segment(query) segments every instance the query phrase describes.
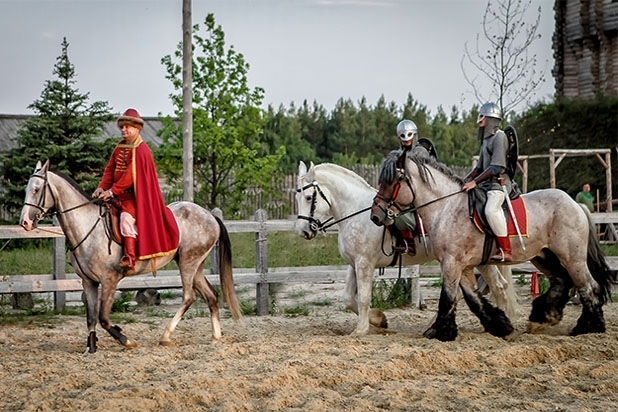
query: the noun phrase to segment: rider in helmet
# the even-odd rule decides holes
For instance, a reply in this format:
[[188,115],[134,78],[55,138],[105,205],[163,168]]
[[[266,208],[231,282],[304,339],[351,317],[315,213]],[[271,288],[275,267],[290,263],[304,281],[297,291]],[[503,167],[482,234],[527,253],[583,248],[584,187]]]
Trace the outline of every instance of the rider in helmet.
[[500,109],[495,103],[489,102],[481,106],[478,117],[479,137],[481,144],[479,159],[477,165],[465,178],[463,189],[467,192],[478,186],[487,192],[487,200],[484,210],[489,226],[496,236],[499,248],[498,253],[490,258],[495,261],[506,262],[513,260],[510,242],[507,231],[507,223],[502,207],[505,200],[505,193],[502,184],[506,186],[507,192],[511,193],[512,183],[511,178],[505,173],[507,165],[508,140],[506,134],[499,128],[502,118]]
[[[394,219],[394,223],[389,226],[389,230],[396,240],[394,248],[397,252],[412,254],[416,254],[414,235],[416,228],[416,213],[406,213],[400,215]],[[405,119],[400,122],[397,126],[397,135],[400,141],[401,149],[406,152],[410,152],[415,155],[420,156],[429,156],[429,151],[423,146],[418,143],[418,130],[416,125],[413,121]]]
[[397,126],[397,134],[400,140],[402,150],[406,151],[410,151],[414,154],[418,155],[429,156],[428,150],[423,146],[418,144],[418,130],[416,125],[412,120],[403,119]]

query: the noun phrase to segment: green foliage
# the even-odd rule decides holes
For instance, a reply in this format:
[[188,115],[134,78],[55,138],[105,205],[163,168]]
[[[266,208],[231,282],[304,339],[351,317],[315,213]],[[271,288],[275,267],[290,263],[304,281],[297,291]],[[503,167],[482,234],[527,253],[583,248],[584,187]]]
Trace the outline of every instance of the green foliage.
[[382,309],[388,309],[409,306],[411,299],[411,279],[405,279],[390,279],[389,280],[381,279],[374,282],[372,290],[371,307]]
[[[243,56],[231,47],[226,51],[224,33],[221,27],[215,25],[214,14],[209,14],[204,21],[205,35],[200,35],[200,25],[193,26],[193,142],[195,201],[211,208],[218,207],[224,210],[227,216],[233,216],[240,208],[240,202],[245,191],[256,188],[266,192],[272,187],[272,179],[281,175],[278,171],[278,164],[285,151],[284,147],[271,147],[262,140],[265,117],[260,107],[264,92],[260,87],[251,90],[248,86],[247,75],[249,67]],[[168,178],[168,182],[179,191],[182,186],[182,169],[177,166],[182,163],[182,125],[167,118],[160,134],[163,138],[163,144],[154,152],[160,168]],[[173,57],[169,55],[163,57],[162,62],[168,73],[166,78],[170,80],[178,93],[170,96],[182,120],[182,44],[180,42]]]
[[133,309],[131,302],[134,300],[133,296],[133,292],[129,291],[122,291],[120,297],[114,300],[112,306],[111,311],[114,313],[122,313],[131,312]]
[[[618,157],[614,151],[617,145],[618,115],[618,97],[599,96],[594,99],[561,99],[551,104],[538,104],[514,121],[518,133],[520,146],[520,155],[548,155],[550,149],[610,149],[612,153],[612,171],[618,170]],[[605,170],[595,155],[565,157],[556,170],[556,186],[574,197],[584,183],[590,182],[593,194],[599,188],[601,199],[606,199],[607,192]],[[529,160],[528,191],[550,187],[549,164],[547,156]],[[618,193],[618,179],[613,179],[612,193]]]
[[63,172],[75,179],[86,191],[95,189],[107,160],[101,153],[107,153],[111,147],[110,142],[96,142],[93,138],[101,133],[106,123],[113,119],[107,102],[98,101],[91,104],[88,103],[89,94],[80,94],[75,87],[75,70],[68,57],[68,48],[69,44],[65,38],[62,43],[62,54],[58,57],[53,73],[58,79],[46,82],[40,98],[27,107],[36,113],[35,117],[30,118],[18,132],[17,141],[18,147],[9,151],[0,164],[1,185],[4,190],[0,195],[0,200],[9,213],[14,213],[20,209],[23,203],[24,189],[37,161],[44,161],[49,159],[52,169]]

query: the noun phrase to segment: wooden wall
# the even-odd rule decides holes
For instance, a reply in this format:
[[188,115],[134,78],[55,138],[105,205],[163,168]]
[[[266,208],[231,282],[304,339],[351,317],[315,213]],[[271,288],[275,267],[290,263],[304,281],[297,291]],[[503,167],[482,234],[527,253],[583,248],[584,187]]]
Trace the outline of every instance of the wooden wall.
[[554,6],[556,23],[553,41],[555,63],[553,74],[555,80],[557,97],[592,97],[599,93],[610,95],[618,93],[618,2],[614,0],[556,0]]

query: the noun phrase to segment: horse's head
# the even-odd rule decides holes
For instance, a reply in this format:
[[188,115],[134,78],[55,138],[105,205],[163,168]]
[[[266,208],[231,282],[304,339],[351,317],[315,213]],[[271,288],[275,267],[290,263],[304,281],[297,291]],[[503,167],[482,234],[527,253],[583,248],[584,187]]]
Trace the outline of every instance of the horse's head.
[[312,161],[308,170],[304,162],[300,161],[298,175],[298,182],[296,199],[298,212],[297,219],[297,226],[299,235],[306,239],[313,239],[326,222],[321,220],[328,219],[331,204],[320,187],[316,179],[315,166]]
[[29,231],[34,229],[39,221],[43,218],[49,209],[54,206],[54,199],[47,180],[47,174],[49,167],[49,159],[43,166],[39,160],[36,166],[34,172],[28,182],[26,189],[26,195],[20,218],[20,224],[25,230]]
[[385,160],[378,181],[378,192],[374,198],[370,216],[372,222],[378,226],[387,225],[391,224],[394,218],[413,203],[414,195],[408,174],[405,167],[406,153],[399,150],[390,153]]

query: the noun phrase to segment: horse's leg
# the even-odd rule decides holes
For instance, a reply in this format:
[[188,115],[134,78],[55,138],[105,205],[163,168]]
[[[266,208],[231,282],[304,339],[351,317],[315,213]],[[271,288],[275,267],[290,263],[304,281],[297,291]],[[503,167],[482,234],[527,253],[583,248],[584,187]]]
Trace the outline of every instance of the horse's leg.
[[510,321],[502,309],[495,307],[477,290],[473,289],[465,282],[461,282],[461,288],[465,301],[472,312],[478,317],[486,332],[499,337],[505,337],[512,333],[514,329]]
[[456,263],[454,257],[446,256],[442,259],[441,266],[442,275],[443,279],[442,286],[438,307],[438,312],[435,320],[431,327],[426,330],[423,334],[425,337],[442,341],[453,341],[457,336],[457,327],[455,317],[457,302],[457,297],[462,273],[462,269]]
[[534,258],[531,261],[548,279],[550,283],[549,289],[544,293],[533,300],[527,331],[530,333],[537,333],[542,331],[548,326],[556,325],[562,320],[564,308],[569,299],[569,290],[573,287],[573,283],[567,271],[554,254],[546,250],[542,257],[540,256]]
[[[377,327],[387,327],[387,321],[385,316],[380,309],[370,309],[374,267],[363,261],[356,261],[355,268],[351,266],[348,269],[348,274],[346,288],[347,303],[349,307],[358,314],[359,318],[356,329],[352,334],[361,335],[365,335],[369,333],[369,324],[373,325]],[[350,298],[351,292],[351,284],[356,284],[356,289],[354,292],[355,298],[353,302]],[[353,276],[354,281],[350,281]]]
[[503,310],[509,318],[513,318],[517,315],[516,300],[512,284],[508,284],[512,281],[511,271],[509,266],[503,265],[500,267],[492,265],[484,265],[477,268],[488,286],[497,307]]
[[121,328],[116,325],[112,326],[110,320],[110,314],[114,299],[114,295],[117,288],[118,283],[121,279],[121,275],[115,272],[107,277],[104,282],[100,282],[102,287],[101,292],[99,314],[99,322],[103,329],[107,330],[109,334],[127,349],[131,349],[138,346],[136,341],[129,340],[125,335],[121,333]]
[[98,285],[99,284],[83,278],[82,283],[86,306],[87,327],[89,334],[87,340],[87,351],[90,353],[95,353],[97,349],[96,327],[98,315]]
[[344,304],[346,308],[352,311],[358,315],[359,313],[357,301],[357,281],[355,269],[352,265],[349,265],[347,270],[345,286],[343,297]]
[[212,333],[213,337],[213,342],[218,342],[221,338],[222,335],[221,330],[220,313],[219,315],[218,298],[215,290],[213,287],[204,275],[202,275],[203,271],[200,267],[194,280],[194,288],[198,290],[209,308],[211,316]]
[[[183,290],[183,300],[181,305],[174,316],[167,325],[165,331],[160,339],[159,344],[163,346],[168,346],[171,342],[171,335],[182,318],[183,316],[190,307],[197,299],[194,287],[195,278],[199,277],[194,275],[190,276],[186,274],[189,272],[195,274],[197,270],[183,267],[179,264],[180,268]],[[213,335],[215,332],[214,326],[215,324],[213,320]],[[200,269],[199,273],[202,273]],[[217,318],[218,316],[218,310],[217,313]]]
[[570,335],[574,336],[589,333],[604,333],[606,329],[602,305],[606,302],[606,296],[602,286],[595,280],[591,274],[586,262],[572,262],[568,269],[579,296],[582,308],[582,313],[578,319],[575,327],[571,330]]

